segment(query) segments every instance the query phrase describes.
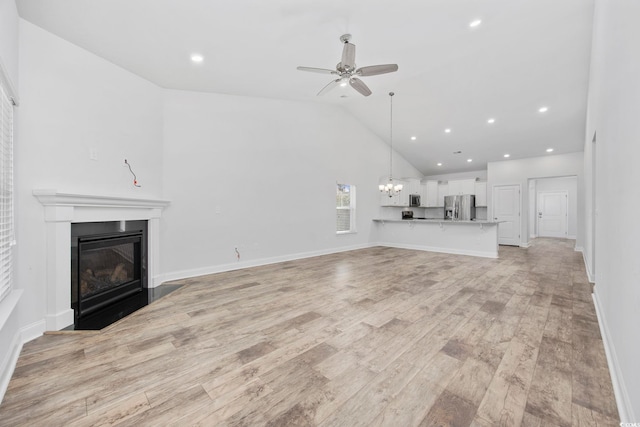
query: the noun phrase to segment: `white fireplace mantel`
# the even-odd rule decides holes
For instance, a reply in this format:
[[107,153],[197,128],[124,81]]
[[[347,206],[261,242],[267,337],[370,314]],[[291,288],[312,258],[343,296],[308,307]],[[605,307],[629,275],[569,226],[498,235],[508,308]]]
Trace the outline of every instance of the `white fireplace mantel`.
[[71,223],[106,221],[148,220],[148,256],[147,265],[149,281],[148,287],[157,287],[156,279],[158,275],[157,264],[159,257],[159,220],[163,209],[171,203],[167,200],[75,194],[45,189],[33,190],[33,194],[45,208],[44,220],[46,224],[46,252],[47,256],[46,297],[47,305],[46,330],[60,330],[74,323],[74,315],[71,305]]

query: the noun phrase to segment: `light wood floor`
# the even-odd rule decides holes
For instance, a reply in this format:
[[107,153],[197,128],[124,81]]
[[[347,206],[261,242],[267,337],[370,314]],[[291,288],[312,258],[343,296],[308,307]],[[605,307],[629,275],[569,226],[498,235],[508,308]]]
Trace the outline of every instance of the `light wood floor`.
[[56,426],[149,425],[257,426],[261,425],[386,426],[467,426],[522,425],[527,426],[618,425],[617,411],[598,325],[581,255],[573,251],[574,240],[537,239],[530,249],[501,247],[498,260],[387,248],[366,249],[185,280],[185,287],[101,331],[46,335],[25,345],[0,410],[0,425]]

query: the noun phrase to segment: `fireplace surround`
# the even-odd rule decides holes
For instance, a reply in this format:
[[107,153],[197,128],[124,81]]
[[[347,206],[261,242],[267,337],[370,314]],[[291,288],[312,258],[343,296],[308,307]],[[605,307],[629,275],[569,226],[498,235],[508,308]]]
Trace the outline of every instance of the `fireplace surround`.
[[74,310],[72,305],[71,278],[71,224],[104,222],[139,221],[146,221],[147,227],[146,245],[147,249],[146,273],[148,287],[152,288],[160,284],[154,279],[158,276],[157,263],[159,256],[159,241],[160,219],[163,209],[171,203],[166,200],[110,196],[102,196],[68,193],[55,190],[34,190],[33,194],[44,207],[44,213],[46,248],[46,330],[55,331],[63,329],[74,324]]

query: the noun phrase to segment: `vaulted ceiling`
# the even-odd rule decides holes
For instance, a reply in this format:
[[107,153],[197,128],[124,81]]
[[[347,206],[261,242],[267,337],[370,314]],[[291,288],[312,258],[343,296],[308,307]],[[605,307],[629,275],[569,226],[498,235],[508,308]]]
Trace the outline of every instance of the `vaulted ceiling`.
[[[393,147],[425,175],[484,169],[487,162],[528,157],[549,155],[545,149],[554,148],[553,154],[581,151],[584,141],[593,8],[593,0],[283,0],[120,0],[98,1],[74,0],[21,0],[17,2],[21,17],[55,34],[165,88],[190,90],[336,104],[388,142],[390,138],[389,91],[394,91]],[[349,87],[339,87],[320,97],[315,95],[333,76],[297,71],[299,65],[333,69],[340,60],[342,45],[338,38],[345,33],[352,34],[351,42],[357,46],[356,66],[397,63],[399,72],[361,78],[374,93],[366,98]],[[201,63],[193,63],[190,58],[195,52],[205,57]],[[475,27],[469,25],[475,20],[482,21]]]

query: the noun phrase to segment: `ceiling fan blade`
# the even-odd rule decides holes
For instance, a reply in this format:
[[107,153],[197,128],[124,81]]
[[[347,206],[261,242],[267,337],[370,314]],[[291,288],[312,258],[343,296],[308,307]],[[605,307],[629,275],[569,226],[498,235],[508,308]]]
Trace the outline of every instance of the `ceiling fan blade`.
[[326,74],[332,74],[336,75],[339,73],[335,70],[333,70],[321,68],[307,67],[299,66],[298,65],[297,70],[311,72]]
[[341,63],[342,67],[346,70],[353,70],[355,67],[355,45],[348,42],[344,42],[344,44]]
[[394,72],[398,70],[398,64],[385,64],[381,65],[368,66],[362,67],[355,71],[357,75],[364,76],[369,76],[382,74]]
[[359,79],[354,77],[349,80],[349,82],[352,88],[353,88],[360,93],[365,96],[368,96],[372,94],[371,90],[368,87],[363,81]]
[[337,79],[333,81],[332,81],[329,83],[323,88],[318,92],[317,96],[320,96],[325,94],[330,91],[337,86],[341,81],[341,79]]

